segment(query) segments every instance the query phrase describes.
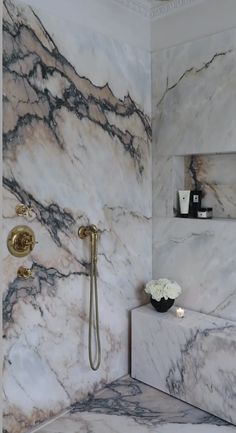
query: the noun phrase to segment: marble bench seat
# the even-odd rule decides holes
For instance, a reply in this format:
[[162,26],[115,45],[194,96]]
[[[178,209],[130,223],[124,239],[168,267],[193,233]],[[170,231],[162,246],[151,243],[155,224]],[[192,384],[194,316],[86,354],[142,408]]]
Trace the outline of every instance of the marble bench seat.
[[236,425],[236,322],[222,319],[185,309],[185,317],[181,319],[176,317],[174,307],[166,313],[157,313],[150,304],[136,309],[132,311],[132,377],[232,423]]

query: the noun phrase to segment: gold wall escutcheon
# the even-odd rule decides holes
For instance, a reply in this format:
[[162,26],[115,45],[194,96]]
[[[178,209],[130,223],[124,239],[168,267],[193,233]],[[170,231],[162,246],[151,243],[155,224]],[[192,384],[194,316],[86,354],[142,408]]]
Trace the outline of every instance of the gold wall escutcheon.
[[33,231],[30,227],[22,225],[21,225],[14,227],[10,232],[7,239],[7,246],[9,251],[13,256],[18,257],[24,257],[30,254],[34,247],[36,243],[35,236]]

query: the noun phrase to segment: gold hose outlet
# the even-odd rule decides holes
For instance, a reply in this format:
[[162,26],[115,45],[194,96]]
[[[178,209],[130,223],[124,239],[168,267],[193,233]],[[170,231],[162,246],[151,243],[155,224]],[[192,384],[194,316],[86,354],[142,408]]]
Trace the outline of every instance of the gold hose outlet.
[[89,225],[87,226],[81,226],[78,231],[78,236],[79,234],[80,239],[84,239],[88,236],[96,235],[97,237],[98,232],[98,228],[94,225]]

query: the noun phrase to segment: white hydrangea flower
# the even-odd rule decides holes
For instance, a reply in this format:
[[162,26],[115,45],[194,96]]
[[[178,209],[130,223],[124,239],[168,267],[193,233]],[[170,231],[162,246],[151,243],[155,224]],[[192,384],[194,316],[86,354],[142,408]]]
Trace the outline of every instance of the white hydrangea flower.
[[173,299],[177,298],[181,293],[182,291],[181,287],[175,282],[173,282],[165,278],[161,278],[157,280],[152,280],[147,283],[145,289],[146,293],[151,295],[151,297],[157,301],[160,301],[162,297],[163,298],[167,300],[168,298]]
[[145,291],[147,294],[151,294],[151,292],[153,288],[157,282],[158,281],[152,280],[148,282],[145,287]]
[[175,282],[169,282],[167,286],[166,284],[165,291],[165,293],[168,298],[173,299],[175,299],[181,294],[182,290],[180,286]]

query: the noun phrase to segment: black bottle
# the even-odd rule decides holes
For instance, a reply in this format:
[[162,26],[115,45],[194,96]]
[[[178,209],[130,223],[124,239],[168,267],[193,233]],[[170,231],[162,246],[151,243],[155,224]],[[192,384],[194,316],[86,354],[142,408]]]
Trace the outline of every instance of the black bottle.
[[189,215],[194,218],[197,218],[198,214],[198,212],[201,208],[202,195],[202,191],[198,190],[192,190],[190,194],[190,206]]

